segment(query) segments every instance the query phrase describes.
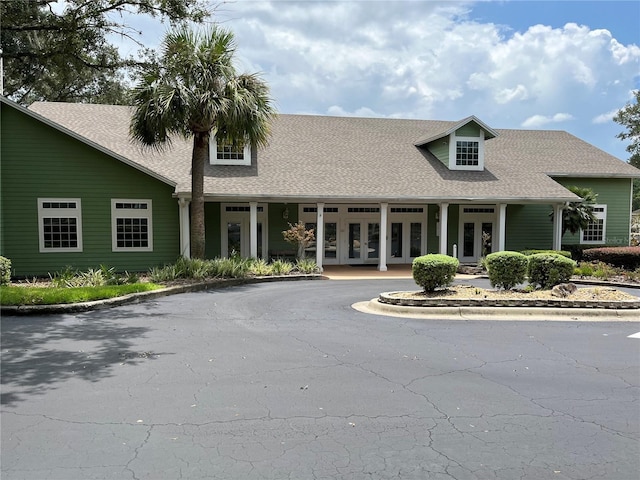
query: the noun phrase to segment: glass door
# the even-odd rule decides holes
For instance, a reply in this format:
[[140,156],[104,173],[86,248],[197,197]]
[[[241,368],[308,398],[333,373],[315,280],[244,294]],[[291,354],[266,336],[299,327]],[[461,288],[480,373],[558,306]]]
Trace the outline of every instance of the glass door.
[[377,262],[379,258],[380,239],[380,224],[376,222],[369,222],[363,221],[353,222],[347,223],[347,254],[348,252],[347,262],[352,264]]
[[405,221],[403,222],[392,222],[389,230],[388,263],[411,263],[414,258],[422,254],[422,222],[413,222]]
[[492,252],[493,222],[471,221],[465,221],[462,226],[462,237],[460,257],[460,262],[468,263],[477,262],[480,257],[484,257]]

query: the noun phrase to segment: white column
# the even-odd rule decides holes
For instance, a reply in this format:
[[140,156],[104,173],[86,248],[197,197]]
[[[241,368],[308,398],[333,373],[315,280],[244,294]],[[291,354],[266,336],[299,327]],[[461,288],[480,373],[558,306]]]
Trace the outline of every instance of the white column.
[[506,242],[506,212],[507,204],[498,204],[498,237],[497,250],[493,251],[504,251]]
[[180,255],[185,258],[190,258],[190,218],[189,209],[190,201],[184,198],[178,198],[179,208],[179,221],[180,243]]
[[441,203],[440,206],[439,218],[440,228],[440,240],[439,253],[447,255],[447,248],[448,240],[447,236],[448,226],[448,203]]
[[250,257],[255,258],[259,257],[258,256],[257,219],[257,202],[250,202]]
[[387,265],[386,261],[387,257],[387,235],[388,203],[380,203],[380,214],[379,247],[379,262],[378,271],[387,271]]
[[324,203],[317,203],[317,209],[316,230],[315,234],[316,242],[316,263],[321,273],[323,269],[324,239]]
[[555,204],[554,207],[553,237],[552,249],[556,250],[561,250],[562,234],[562,220],[563,214],[564,204]]

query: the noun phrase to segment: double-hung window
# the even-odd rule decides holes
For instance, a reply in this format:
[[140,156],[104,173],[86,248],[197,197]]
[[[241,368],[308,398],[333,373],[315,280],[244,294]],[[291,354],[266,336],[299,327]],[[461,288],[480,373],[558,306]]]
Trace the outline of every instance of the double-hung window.
[[249,143],[240,141],[233,144],[227,142],[221,137],[212,137],[210,144],[210,164],[215,165],[234,165],[251,166],[251,149]]
[[112,228],[112,250],[115,252],[134,252],[153,251],[152,218],[152,201],[147,199],[111,199],[111,206]]
[[82,225],[81,202],[79,198],[38,198],[39,252],[82,252]]
[[606,219],[607,205],[593,205],[593,212],[595,220],[588,225],[585,229],[581,230],[581,244],[600,244],[605,243],[606,235]]

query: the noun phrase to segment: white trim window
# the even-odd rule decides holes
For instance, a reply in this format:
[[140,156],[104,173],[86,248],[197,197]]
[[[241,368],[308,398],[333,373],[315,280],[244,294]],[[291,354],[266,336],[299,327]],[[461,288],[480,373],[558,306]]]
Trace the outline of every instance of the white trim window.
[[607,205],[593,205],[593,213],[596,221],[590,223],[586,229],[580,231],[580,240],[581,244],[601,244],[605,243],[606,235],[606,221]]
[[449,164],[449,168],[453,170],[467,170],[480,171],[484,169],[484,131],[481,130],[479,136],[471,137],[456,136],[455,134],[451,134],[450,139]]
[[81,252],[83,247],[82,242],[82,225],[81,202],[80,198],[38,198],[39,251],[43,253],[50,252]]
[[111,199],[112,237],[112,251],[117,252],[134,252],[153,251],[152,207],[152,201],[148,199]]
[[212,135],[210,143],[210,164],[215,165],[232,165],[251,166],[251,150],[249,142],[241,142],[236,145],[232,145],[216,138],[216,137]]

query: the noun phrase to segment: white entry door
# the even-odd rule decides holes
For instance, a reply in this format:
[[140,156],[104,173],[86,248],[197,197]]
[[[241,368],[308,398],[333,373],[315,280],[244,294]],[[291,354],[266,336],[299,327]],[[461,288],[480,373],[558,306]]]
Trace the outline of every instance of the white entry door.
[[346,224],[346,237],[345,235],[346,244],[344,251],[345,256],[344,263],[352,264],[373,263],[378,263],[380,252],[380,226],[379,222],[375,222],[362,220],[349,220]]
[[494,222],[477,220],[473,221],[463,221],[459,254],[459,260],[464,263],[476,263],[480,258],[485,256],[492,252],[492,245],[494,229]]

